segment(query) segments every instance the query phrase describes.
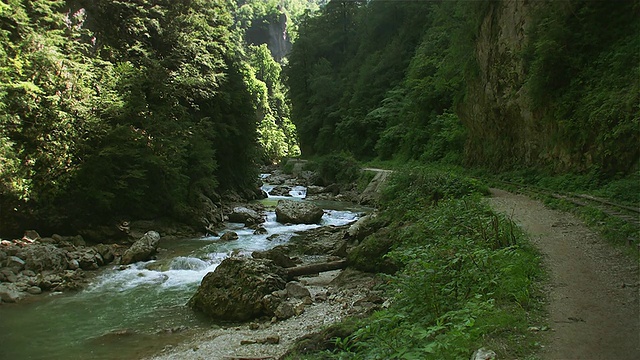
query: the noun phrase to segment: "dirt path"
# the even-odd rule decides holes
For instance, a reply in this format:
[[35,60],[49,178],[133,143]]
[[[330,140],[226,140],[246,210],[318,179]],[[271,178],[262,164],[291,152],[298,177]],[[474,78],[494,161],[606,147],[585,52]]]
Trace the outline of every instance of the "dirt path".
[[551,329],[548,344],[541,353],[542,359],[574,359],[587,360],[596,359],[611,360],[640,359],[640,327],[638,263],[626,257],[619,251],[614,249],[573,215],[549,209],[539,202],[520,195],[516,195],[492,188],[492,197],[489,201],[493,208],[508,215],[530,235],[533,243],[543,253],[543,261],[550,274],[548,293],[549,325]]

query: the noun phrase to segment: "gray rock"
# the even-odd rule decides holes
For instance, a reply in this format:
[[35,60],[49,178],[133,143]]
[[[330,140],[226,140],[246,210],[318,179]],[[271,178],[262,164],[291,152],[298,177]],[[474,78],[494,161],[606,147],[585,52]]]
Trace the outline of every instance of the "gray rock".
[[324,213],[322,209],[317,206],[307,202],[288,200],[279,200],[275,210],[276,214],[276,221],[282,223],[305,224],[314,224],[320,222],[321,219]]
[[264,259],[259,259],[232,257],[224,260],[214,271],[207,274],[203,279],[196,293],[189,301],[188,305],[195,310],[202,312],[211,317],[218,320],[237,321],[248,321],[265,315],[270,316],[274,314],[270,306],[265,306],[263,298],[275,291],[284,289],[286,283],[281,275],[281,268],[274,265],[272,261]]
[[9,256],[7,260],[6,261],[6,266],[11,269],[16,273],[20,272],[21,270],[25,268],[26,262],[22,259],[20,257],[14,256]]
[[24,292],[20,291],[18,287],[15,284],[3,283],[0,286],[0,299],[2,302],[13,303],[19,302],[21,300],[27,295]]
[[36,276],[36,273],[34,271],[30,270],[25,270],[21,272],[22,274],[23,275],[27,277],[32,277]]
[[39,241],[41,238],[37,231],[33,230],[26,230],[22,239],[29,242]]
[[236,240],[238,239],[238,235],[236,232],[230,231],[225,233],[220,237],[221,242],[222,241],[231,241]]
[[497,355],[494,351],[483,348],[480,348],[473,353],[470,359],[473,360],[493,360],[497,359]]
[[79,267],[84,270],[95,270],[99,268],[99,265],[96,256],[95,250],[91,249],[90,249],[86,251],[78,258]]
[[19,257],[25,260],[25,269],[32,270],[36,272],[40,272],[46,270],[50,270],[57,271],[64,270],[68,267],[67,255],[66,251],[57,247],[52,244],[47,244],[33,243],[23,248],[18,254]]
[[124,253],[121,260],[121,264],[124,265],[130,264],[136,262],[149,260],[152,255],[156,253],[158,244],[160,239],[160,235],[154,231],[149,231],[141,238],[137,241],[128,249]]
[[287,302],[282,302],[276,309],[274,314],[277,319],[281,320],[285,320],[294,316],[295,315],[295,311],[294,307],[291,303]]
[[256,211],[245,207],[235,207],[232,211],[228,216],[229,222],[243,223],[247,225],[250,225],[264,222],[263,217],[259,215]]
[[29,286],[31,287],[27,288],[26,292],[30,294],[36,295],[42,293],[42,289],[40,287],[36,286]]
[[113,246],[111,245],[102,244],[98,244],[93,247],[102,258],[104,263],[104,264],[108,264],[114,261],[115,257]]
[[281,247],[276,247],[271,249],[263,251],[255,251],[251,254],[253,258],[260,258],[272,260],[276,265],[285,268],[294,267],[301,261],[297,261],[289,257]]
[[80,267],[79,261],[76,259],[70,259],[68,262],[68,269],[73,270],[79,269]]
[[294,281],[293,281],[286,283],[286,289],[288,296],[295,298],[302,299],[306,298],[307,297],[311,297],[310,291],[299,283]]
[[268,234],[268,233],[267,229],[262,226],[258,226],[254,231],[253,234],[256,235],[264,235]]
[[325,187],[315,185],[311,185],[307,187],[307,194],[310,195],[315,195],[324,193],[326,191]]

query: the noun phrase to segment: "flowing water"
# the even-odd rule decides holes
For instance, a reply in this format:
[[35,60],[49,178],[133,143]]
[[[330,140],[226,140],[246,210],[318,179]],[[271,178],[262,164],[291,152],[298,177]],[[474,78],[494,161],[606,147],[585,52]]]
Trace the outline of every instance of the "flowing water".
[[[240,239],[229,242],[220,242],[218,237],[213,236],[201,238],[165,241],[161,239],[159,246],[162,250],[156,260],[136,263],[121,271],[116,265],[102,269],[85,290],[71,294],[50,294],[28,302],[0,305],[0,359],[52,360],[61,359],[134,359],[158,352],[166,345],[178,342],[193,333],[212,326],[211,322],[199,316],[185,305],[207,273],[214,270],[221,261],[232,253],[249,253],[256,250],[264,250],[287,242],[295,233],[321,226],[347,224],[354,221],[366,209],[342,203],[326,203],[318,204],[326,210],[320,225],[284,225],[276,222],[274,211],[267,212],[266,221],[263,225],[268,233],[263,235],[254,235],[252,230],[240,224],[228,223],[225,229],[238,233]],[[262,201],[268,206],[283,198],[303,199],[307,191],[302,187],[295,187],[290,193],[291,197],[270,197]],[[273,187],[266,185],[262,188],[268,193]]]

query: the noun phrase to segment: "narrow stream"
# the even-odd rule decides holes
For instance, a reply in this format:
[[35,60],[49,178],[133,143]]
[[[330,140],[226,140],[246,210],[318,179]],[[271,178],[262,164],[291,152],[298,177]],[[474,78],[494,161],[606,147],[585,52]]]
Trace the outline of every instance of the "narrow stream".
[[[71,294],[49,294],[39,299],[18,304],[5,304],[0,307],[0,359],[50,360],[63,359],[136,359],[158,352],[166,345],[178,342],[194,332],[211,327],[211,322],[199,316],[185,305],[197,288],[202,278],[233,252],[248,253],[257,250],[264,250],[287,242],[297,232],[321,226],[346,224],[355,221],[365,209],[349,204],[332,202],[320,204],[326,210],[320,225],[284,225],[276,222],[274,211],[267,212],[265,227],[267,234],[254,236],[253,230],[236,223],[226,223],[226,229],[238,232],[239,240],[221,243],[218,237],[209,237],[167,241],[161,240],[159,248],[163,249],[156,260],[136,263],[124,270],[118,270],[117,265],[102,269],[92,282],[85,290]],[[297,186],[290,193],[290,197],[270,197],[262,201],[268,204],[283,198],[297,198],[301,200],[305,197],[306,189]],[[263,189],[268,192],[274,188],[266,184]]]

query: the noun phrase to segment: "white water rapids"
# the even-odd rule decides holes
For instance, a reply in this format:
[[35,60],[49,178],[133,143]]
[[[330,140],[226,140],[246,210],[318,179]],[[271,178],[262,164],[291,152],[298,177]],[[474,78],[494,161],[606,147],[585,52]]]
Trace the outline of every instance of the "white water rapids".
[[[348,224],[356,220],[363,209],[359,210],[352,208],[326,203],[321,205],[326,211],[319,225],[288,225],[277,223],[274,211],[268,211],[263,226],[268,233],[259,235],[242,224],[226,223],[220,235],[227,231],[235,231],[239,237],[236,241],[220,242],[220,236],[211,236],[193,239],[175,240],[161,240],[158,259],[133,264],[123,268],[117,266],[105,267],[86,289],[74,294],[55,295],[35,302],[0,307],[0,359],[108,359],[137,358],[139,353],[150,352],[147,348],[164,344],[168,341],[162,337],[167,329],[209,327],[211,322],[201,318],[185,305],[205,275],[213,270],[227,257],[234,253],[250,253],[257,250],[265,250],[288,242],[295,233],[323,226]],[[273,206],[277,200],[286,198],[304,201],[307,190],[303,187],[293,187],[287,197],[269,197],[266,201]],[[268,193],[274,188],[270,185],[264,185],[263,189]]]

